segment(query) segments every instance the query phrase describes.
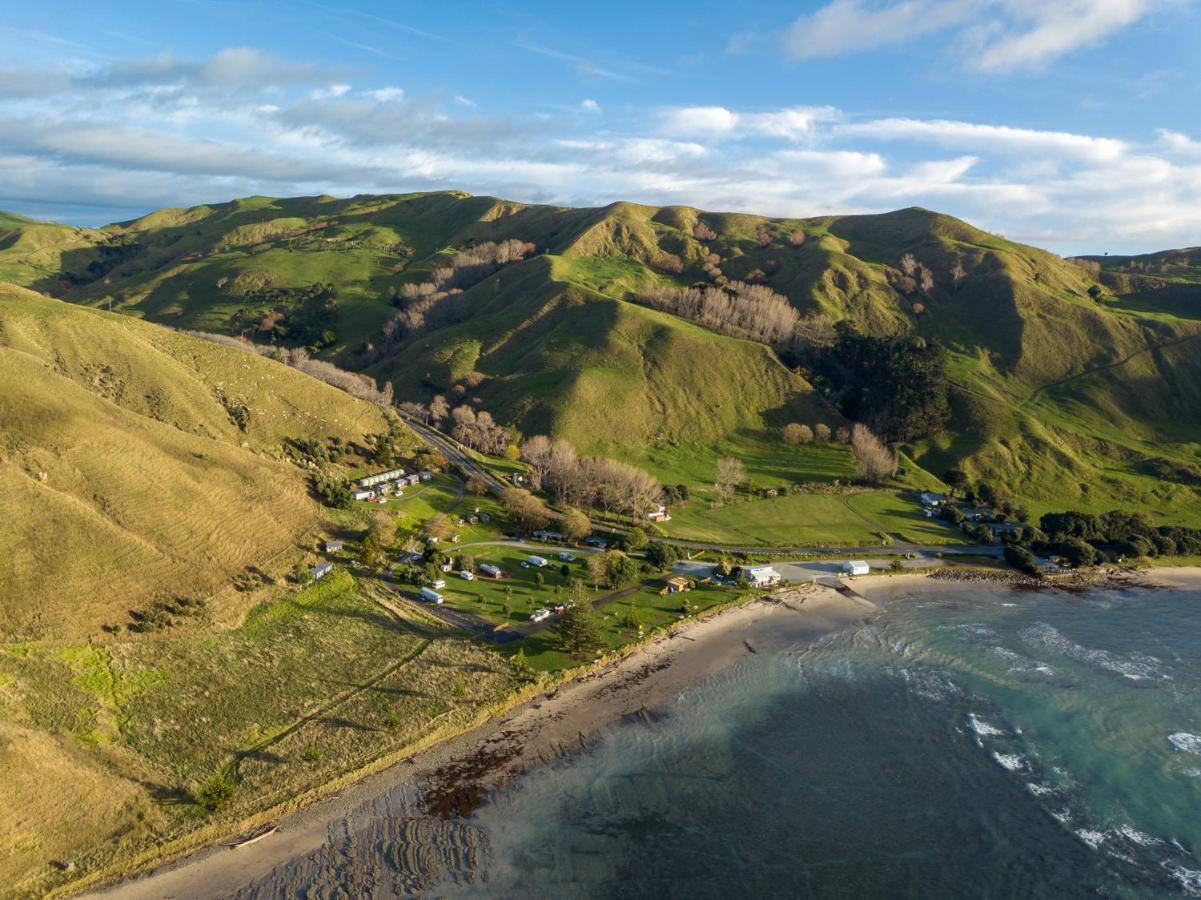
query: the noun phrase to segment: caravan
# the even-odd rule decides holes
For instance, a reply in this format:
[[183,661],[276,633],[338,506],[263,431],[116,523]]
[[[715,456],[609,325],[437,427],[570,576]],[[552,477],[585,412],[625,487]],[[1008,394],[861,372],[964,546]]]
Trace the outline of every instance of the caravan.
[[420,588],[419,597],[422,601],[438,604],[442,604],[444,601],[443,595],[429,587]]

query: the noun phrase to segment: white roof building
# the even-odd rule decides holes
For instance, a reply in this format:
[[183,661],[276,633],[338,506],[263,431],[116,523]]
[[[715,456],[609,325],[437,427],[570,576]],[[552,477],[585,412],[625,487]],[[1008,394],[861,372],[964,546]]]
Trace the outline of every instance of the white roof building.
[[739,573],[750,584],[755,587],[765,587],[773,585],[779,582],[782,576],[770,565],[759,565],[755,566],[742,566]]
[[859,561],[848,561],[843,563],[841,569],[844,574],[855,576],[868,575],[870,572],[870,565],[865,561]]

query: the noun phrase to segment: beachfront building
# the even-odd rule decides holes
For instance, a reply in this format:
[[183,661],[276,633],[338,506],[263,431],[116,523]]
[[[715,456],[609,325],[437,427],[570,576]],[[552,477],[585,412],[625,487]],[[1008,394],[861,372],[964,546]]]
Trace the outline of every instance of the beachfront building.
[[740,568],[740,577],[746,581],[750,586],[759,588],[773,586],[781,580],[779,573],[769,565],[759,565],[757,566],[744,566]]
[[865,561],[859,561],[847,561],[842,565],[841,570],[844,575],[855,576],[864,576],[870,573],[870,565]]

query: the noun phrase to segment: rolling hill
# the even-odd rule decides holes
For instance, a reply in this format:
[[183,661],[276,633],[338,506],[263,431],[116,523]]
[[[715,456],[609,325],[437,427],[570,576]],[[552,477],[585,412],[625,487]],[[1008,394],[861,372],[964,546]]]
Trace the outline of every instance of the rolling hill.
[[[594,210],[530,205],[453,193],[278,199],[257,197],[187,210],[167,210],[98,230],[15,223],[0,241],[0,272],[39,291],[167,324],[313,344],[342,364],[393,382],[398,396],[424,400],[436,393],[479,403],[527,434],[545,431],[568,437],[584,450],[608,452],[647,464],[666,478],[679,463],[700,483],[717,453],[744,450],[750,459],[769,458],[777,427],[789,421],[842,421],[796,360],[760,344],[716,332],[636,302],[644,290],[726,279],[764,284],[783,295],[815,329],[848,319],[869,335],[911,335],[942,344],[950,355],[952,421],[942,435],[901,448],[917,468],[905,477],[927,483],[953,465],[1001,484],[1036,511],[1062,506],[1145,508],[1175,520],[1196,513],[1196,487],[1164,472],[1187,472],[1201,461],[1201,397],[1196,348],[1201,332],[1201,291],[1189,251],[1174,251],[1154,260],[1069,260],[992,235],[953,218],[917,208],[877,215],[782,219],[620,203]],[[465,284],[416,330],[384,336],[399,291],[435,277],[463,249],[505,239],[529,242],[535,251]],[[785,466],[776,458],[751,474],[774,479]]]
[[282,456],[284,439],[339,436],[353,441],[387,429],[381,410],[272,361],[127,317],[48,299],[25,289],[0,284],[0,513],[8,528],[9,549],[0,563],[0,629],[8,640],[87,635],[102,625],[120,624],[153,601],[180,597],[205,598],[249,568],[284,570],[325,518],[320,506],[308,496],[306,474]]

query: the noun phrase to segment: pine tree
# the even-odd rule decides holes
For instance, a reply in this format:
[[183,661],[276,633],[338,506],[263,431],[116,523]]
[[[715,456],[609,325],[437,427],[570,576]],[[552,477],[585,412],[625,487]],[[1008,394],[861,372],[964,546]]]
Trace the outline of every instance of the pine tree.
[[577,582],[573,585],[572,594],[555,629],[563,648],[570,653],[576,654],[599,647],[603,641],[599,620],[582,584]]

